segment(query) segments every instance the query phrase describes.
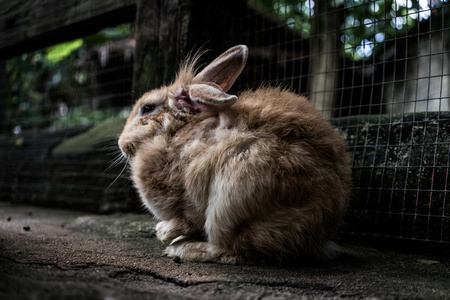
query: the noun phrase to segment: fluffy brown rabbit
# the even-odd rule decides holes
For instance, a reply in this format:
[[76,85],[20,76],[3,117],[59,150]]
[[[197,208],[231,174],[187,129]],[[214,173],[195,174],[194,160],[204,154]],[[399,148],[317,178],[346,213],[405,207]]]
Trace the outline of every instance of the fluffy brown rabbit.
[[174,83],[146,93],[135,104],[119,140],[120,149],[129,162],[133,182],[147,208],[161,222],[156,226],[157,236],[163,243],[170,243],[163,253],[187,261],[238,263],[250,261],[262,256],[280,259],[284,257],[303,256],[328,257],[335,243],[330,242],[342,222],[348,202],[351,188],[351,173],[345,143],[339,134],[304,97],[282,89],[266,87],[244,92],[238,96],[226,94],[241,72],[247,60],[248,50],[243,44],[227,50],[195,76],[196,58],[187,61],[181,69]]

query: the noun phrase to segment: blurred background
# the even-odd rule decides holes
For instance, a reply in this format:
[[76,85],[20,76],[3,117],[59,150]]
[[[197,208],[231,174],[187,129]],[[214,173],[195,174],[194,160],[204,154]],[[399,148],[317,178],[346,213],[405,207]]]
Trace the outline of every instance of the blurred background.
[[450,4],[448,0],[359,1],[355,0],[235,0],[219,2],[202,0],[174,1],[113,0],[101,1],[15,1],[0,2],[0,201],[79,209],[104,213],[120,211],[142,211],[120,159],[116,143],[131,106],[144,92],[173,80],[181,60],[192,50],[211,49],[201,62],[206,64],[229,47],[240,43],[248,45],[250,51],[247,65],[233,90],[254,89],[262,84],[281,85],[309,97],[316,106],[346,137],[353,165],[354,186],[352,203],[342,235],[400,241],[411,240],[442,245],[450,243],[449,159],[450,153]]

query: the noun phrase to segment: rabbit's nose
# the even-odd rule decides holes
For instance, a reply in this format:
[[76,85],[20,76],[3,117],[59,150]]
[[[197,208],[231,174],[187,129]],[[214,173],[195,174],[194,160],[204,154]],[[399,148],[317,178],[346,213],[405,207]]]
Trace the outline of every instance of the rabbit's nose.
[[125,142],[124,140],[120,138],[118,142],[118,145],[121,152],[124,157],[127,158],[133,155],[135,150],[133,143],[129,142]]

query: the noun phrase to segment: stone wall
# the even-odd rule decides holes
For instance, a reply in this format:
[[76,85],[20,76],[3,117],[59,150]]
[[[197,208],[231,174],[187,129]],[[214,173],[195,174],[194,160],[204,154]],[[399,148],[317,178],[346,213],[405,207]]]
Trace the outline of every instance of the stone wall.
[[2,163],[0,174],[0,199],[18,203],[23,203],[51,207],[69,208],[103,213],[118,211],[138,211],[140,206],[125,172],[119,177],[124,164],[111,168],[111,163],[117,158],[118,152],[116,136],[123,126],[125,120],[109,120],[94,127],[85,126],[55,131],[39,131],[24,133],[18,136],[0,138],[0,159]]
[[424,113],[372,116],[358,116],[334,120],[335,124],[341,127],[347,138],[353,163],[354,197],[347,222],[346,231],[358,234],[399,237],[423,240],[445,241],[450,242],[450,203],[446,200],[449,181],[450,113],[445,112]]

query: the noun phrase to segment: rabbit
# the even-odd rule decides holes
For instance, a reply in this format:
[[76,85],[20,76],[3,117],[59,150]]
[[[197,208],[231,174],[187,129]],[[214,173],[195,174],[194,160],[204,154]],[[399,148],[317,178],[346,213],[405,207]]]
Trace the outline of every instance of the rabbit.
[[293,257],[329,258],[335,253],[336,245],[332,240],[344,219],[351,192],[351,171],[345,142],[337,130],[330,125],[306,98],[279,87],[262,86],[254,91],[244,91],[237,96],[227,93],[244,68],[248,55],[248,48],[243,44],[228,49],[196,75],[196,65],[201,54],[185,60],[173,84],[145,93],[136,103],[118,140],[119,148],[129,164],[131,179],[145,206],[160,222],[156,226],[157,238],[168,247],[163,252],[166,256],[187,261],[233,264],[248,263],[264,257],[280,260]]

